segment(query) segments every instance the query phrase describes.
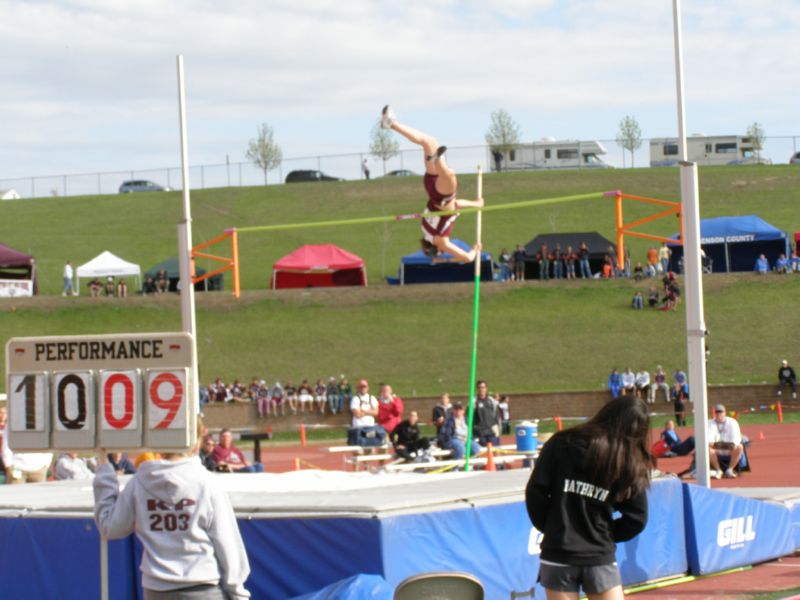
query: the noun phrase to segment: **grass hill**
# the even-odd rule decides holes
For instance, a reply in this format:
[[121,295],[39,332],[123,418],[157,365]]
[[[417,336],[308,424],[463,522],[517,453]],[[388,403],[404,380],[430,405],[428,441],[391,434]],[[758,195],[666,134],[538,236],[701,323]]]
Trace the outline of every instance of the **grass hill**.
[[[472,285],[415,286],[399,289],[381,285],[383,275],[394,273],[401,256],[417,248],[418,226],[406,222],[243,235],[240,241],[244,297],[236,304],[228,294],[198,294],[198,323],[201,378],[310,378],[339,374],[391,381],[401,394],[431,394],[449,390],[462,393],[468,380]],[[589,282],[482,285],[479,375],[492,381],[494,389],[511,391],[591,388],[602,385],[611,366],[685,366],[684,311],[664,313],[654,311],[634,312],[628,308],[635,284],[629,281]],[[49,335],[180,329],[178,298],[130,298],[126,301],[60,298],[61,270],[66,258],[78,265],[106,249],[147,268],[177,252],[176,225],[181,213],[178,193],[29,200],[0,204],[0,242],[36,255],[41,274],[43,297],[0,303],[0,342],[19,335]],[[713,275],[705,279],[707,323],[711,332],[710,383],[773,380],[781,357],[798,363],[794,334],[800,327],[797,305],[800,276]],[[193,191],[192,196],[194,242],[199,243],[232,226],[316,221],[419,211],[424,200],[419,179],[414,178]],[[756,214],[786,231],[800,231],[800,170],[787,165],[701,168],[701,216]],[[493,173],[484,177],[484,194],[489,204],[619,189],[635,194],[678,200],[678,175],[675,169]],[[595,230],[614,239],[614,215],[611,200],[593,200],[485,214],[483,243],[489,252],[526,242],[541,232]],[[273,262],[300,244],[334,242],[366,259],[370,284],[368,289],[265,291]],[[473,216],[461,217],[456,232],[468,242],[474,238]],[[625,209],[626,221],[648,214],[651,208],[630,203]],[[633,261],[644,257],[648,242],[631,239]],[[649,231],[672,235],[677,223],[657,221]],[[475,177],[461,176],[462,194],[474,197]]]

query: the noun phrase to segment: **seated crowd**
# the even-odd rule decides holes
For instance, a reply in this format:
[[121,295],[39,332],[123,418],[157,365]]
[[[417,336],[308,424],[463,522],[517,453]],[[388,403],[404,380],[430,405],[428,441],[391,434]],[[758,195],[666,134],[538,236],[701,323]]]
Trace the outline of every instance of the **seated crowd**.
[[652,379],[647,369],[641,368],[635,373],[627,366],[621,374],[615,367],[610,374],[607,381],[607,387],[613,399],[626,395],[635,395],[650,404],[655,404],[658,393],[662,390],[665,402],[673,404],[676,422],[678,426],[686,425],[686,403],[689,399],[689,393],[688,378],[683,370],[676,368],[672,375],[671,386],[667,382],[667,376],[662,366],[658,365]]

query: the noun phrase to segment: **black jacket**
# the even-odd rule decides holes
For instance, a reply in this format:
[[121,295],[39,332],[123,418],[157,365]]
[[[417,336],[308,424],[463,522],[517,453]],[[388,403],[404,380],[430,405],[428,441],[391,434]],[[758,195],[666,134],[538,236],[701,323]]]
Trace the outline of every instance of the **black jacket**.
[[[549,440],[542,449],[526,489],[526,507],[532,523],[544,535],[541,544],[541,559],[572,566],[606,565],[615,562],[616,542],[629,540],[641,532],[646,525],[648,510],[646,494],[637,495],[621,502],[615,501],[615,489],[607,490],[591,484],[592,475],[582,472],[587,442],[562,435]],[[620,511],[621,517],[617,519],[612,518],[613,511]]]

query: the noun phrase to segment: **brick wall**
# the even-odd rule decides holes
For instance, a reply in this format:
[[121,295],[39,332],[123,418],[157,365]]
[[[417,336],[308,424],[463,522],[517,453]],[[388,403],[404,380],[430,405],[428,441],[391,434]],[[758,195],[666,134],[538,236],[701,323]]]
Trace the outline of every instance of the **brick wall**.
[[[351,420],[348,413],[336,415],[312,413],[258,419],[256,405],[252,403],[231,402],[222,404],[214,403],[207,405],[205,411],[207,426],[211,428],[228,427],[232,428],[259,429],[271,427],[276,431],[298,430],[300,423],[334,426],[347,426]],[[512,419],[516,420],[557,416],[566,417],[587,417],[593,415],[610,397],[607,391],[547,392],[509,395]],[[729,411],[774,404],[776,399],[774,385],[746,385],[710,386],[708,392],[709,406],[723,402]],[[410,410],[418,410],[422,422],[429,422],[432,408],[439,399],[426,397],[404,399],[406,415]],[[653,410],[660,413],[670,413],[671,405],[664,402],[663,397],[660,393]],[[467,398],[451,396],[452,400],[466,402]]]

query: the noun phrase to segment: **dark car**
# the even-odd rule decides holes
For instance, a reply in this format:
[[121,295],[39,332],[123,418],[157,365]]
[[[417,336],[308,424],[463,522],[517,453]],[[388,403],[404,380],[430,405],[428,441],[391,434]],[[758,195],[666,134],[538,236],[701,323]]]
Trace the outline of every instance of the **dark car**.
[[401,169],[399,170],[394,170],[386,173],[385,177],[398,177],[417,176],[417,174],[409,170],[405,169]]
[[171,191],[171,188],[146,180],[130,180],[122,183],[119,189],[119,193],[121,194],[137,192],[150,192]]
[[342,179],[327,175],[317,170],[296,170],[289,172],[286,178],[286,183],[299,182],[322,181],[339,181]]

